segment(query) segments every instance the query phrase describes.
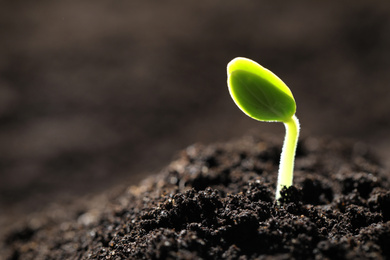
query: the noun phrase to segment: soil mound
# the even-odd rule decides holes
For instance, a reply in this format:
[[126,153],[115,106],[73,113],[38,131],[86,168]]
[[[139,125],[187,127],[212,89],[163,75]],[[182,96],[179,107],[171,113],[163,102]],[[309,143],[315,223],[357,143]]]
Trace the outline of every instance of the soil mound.
[[2,241],[5,259],[268,259],[358,259],[386,259],[390,257],[390,185],[388,177],[364,145],[341,140],[306,138],[298,144],[293,188],[284,189],[280,207],[274,201],[274,197],[281,143],[269,137],[245,137],[236,141],[205,146],[198,144],[190,146],[180,153],[177,159],[158,174],[147,179],[138,186],[110,191],[103,195],[66,206],[57,205],[46,211],[30,217],[26,223],[10,230]]

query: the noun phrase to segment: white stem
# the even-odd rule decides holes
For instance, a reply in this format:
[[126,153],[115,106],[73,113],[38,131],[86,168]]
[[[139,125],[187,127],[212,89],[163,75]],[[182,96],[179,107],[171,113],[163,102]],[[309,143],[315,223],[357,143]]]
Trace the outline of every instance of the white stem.
[[283,145],[280,161],[278,176],[278,181],[276,191],[276,201],[281,197],[280,192],[283,187],[288,187],[287,188],[291,186],[293,182],[293,175],[295,154],[299,135],[300,127],[299,120],[294,114],[290,119],[284,122],[285,127],[286,129],[286,133]]

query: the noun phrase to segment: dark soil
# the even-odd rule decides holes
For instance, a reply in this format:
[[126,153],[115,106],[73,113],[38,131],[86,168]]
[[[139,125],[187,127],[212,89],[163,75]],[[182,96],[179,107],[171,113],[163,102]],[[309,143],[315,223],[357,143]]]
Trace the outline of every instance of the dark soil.
[[283,191],[280,207],[274,201],[274,193],[281,143],[270,138],[246,137],[237,141],[206,146],[195,144],[182,151],[176,160],[158,174],[147,179],[141,185],[115,189],[95,198],[86,198],[68,206],[58,205],[36,214],[23,224],[10,229],[2,240],[3,258],[9,259],[254,259],[390,259],[390,184],[383,170],[365,146],[355,142],[310,138],[300,141],[297,152],[294,186]]

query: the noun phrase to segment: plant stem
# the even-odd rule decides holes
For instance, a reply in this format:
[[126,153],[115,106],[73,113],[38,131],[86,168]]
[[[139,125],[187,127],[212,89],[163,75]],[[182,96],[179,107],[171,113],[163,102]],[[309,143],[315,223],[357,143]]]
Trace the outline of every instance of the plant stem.
[[284,122],[285,127],[286,129],[286,133],[283,145],[280,161],[278,176],[278,181],[276,191],[276,201],[281,197],[280,192],[284,186],[289,187],[292,185],[293,179],[294,162],[297,143],[299,135],[300,126],[298,118],[294,114],[290,119]]

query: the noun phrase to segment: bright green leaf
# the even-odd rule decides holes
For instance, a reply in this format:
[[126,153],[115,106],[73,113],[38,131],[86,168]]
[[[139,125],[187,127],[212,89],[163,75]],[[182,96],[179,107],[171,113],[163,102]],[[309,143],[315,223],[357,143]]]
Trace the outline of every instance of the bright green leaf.
[[273,121],[286,122],[296,113],[296,106],[294,98],[290,90],[283,81],[270,71],[253,61],[245,58],[235,58],[229,63],[227,68],[228,72],[228,85],[230,94],[237,105],[244,113],[253,118],[260,121]]

